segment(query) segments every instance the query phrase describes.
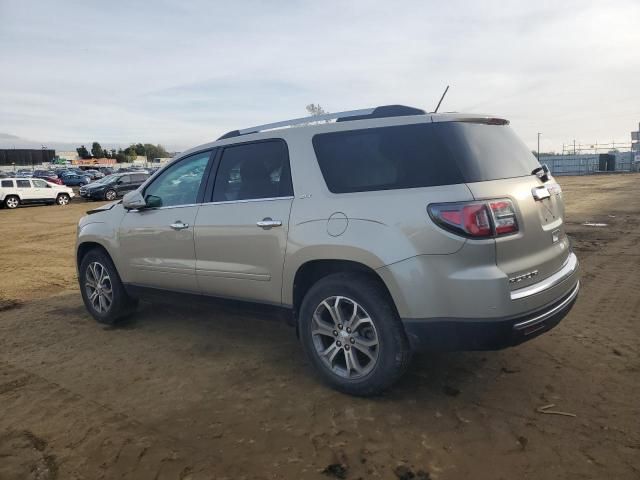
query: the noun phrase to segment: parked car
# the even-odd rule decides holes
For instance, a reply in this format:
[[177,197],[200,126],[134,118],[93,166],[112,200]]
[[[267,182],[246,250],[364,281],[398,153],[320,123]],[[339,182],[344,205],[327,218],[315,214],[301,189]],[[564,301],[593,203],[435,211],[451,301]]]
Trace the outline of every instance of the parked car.
[[48,177],[48,176],[43,177],[39,177],[46,181],[53,184],[59,185],[63,185],[63,183],[61,179],[56,175]]
[[95,180],[97,179],[104,178],[105,174],[97,170],[93,169],[87,169],[89,170],[84,170],[83,173],[91,178],[91,180]]
[[60,177],[64,185],[69,186],[80,186],[85,185],[91,182],[91,180],[88,176],[75,174],[76,173],[63,173],[61,177]]
[[30,204],[41,203],[50,204],[67,205],[74,196],[73,190],[67,187],[49,183],[42,179],[34,178],[30,179],[26,178],[15,177],[15,178],[0,179],[0,205],[12,210],[22,204]]
[[126,173],[122,174],[116,174],[105,177],[80,188],[79,192],[80,196],[86,199],[99,200],[114,200],[130,191],[137,189],[149,177],[147,174],[135,173]]
[[33,171],[25,169],[21,169],[17,171],[15,175],[16,177],[25,178],[29,178],[33,177]]
[[506,120],[478,115],[426,113],[413,107],[387,106],[326,116],[336,122],[301,126],[314,117],[230,132],[216,141],[183,153],[119,203],[112,203],[94,210],[79,222],[76,254],[82,298],[89,312],[98,322],[112,323],[133,311],[137,298],[155,290],[167,297],[170,291],[244,300],[278,306],[293,318],[303,347],[318,375],[334,388],[354,395],[370,395],[384,390],[402,375],[414,350],[493,350],[525,342],[554,327],[571,310],[579,291],[578,262],[565,232],[561,188],[511,130]]

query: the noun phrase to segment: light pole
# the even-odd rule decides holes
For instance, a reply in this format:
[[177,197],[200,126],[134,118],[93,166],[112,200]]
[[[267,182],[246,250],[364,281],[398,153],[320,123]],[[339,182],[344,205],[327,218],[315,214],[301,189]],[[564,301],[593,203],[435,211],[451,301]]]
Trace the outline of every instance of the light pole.
[[540,140],[541,132],[538,132],[537,135],[537,152],[538,162],[540,159]]

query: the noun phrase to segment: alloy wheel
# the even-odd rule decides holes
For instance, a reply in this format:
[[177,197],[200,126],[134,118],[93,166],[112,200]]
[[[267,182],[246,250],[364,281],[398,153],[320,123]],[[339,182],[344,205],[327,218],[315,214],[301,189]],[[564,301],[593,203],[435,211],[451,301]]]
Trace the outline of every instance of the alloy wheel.
[[59,195],[57,203],[60,205],[67,205],[69,202],[69,197],[66,195]]
[[19,202],[17,198],[13,197],[6,199],[6,204],[8,208],[15,208],[18,206]]
[[92,307],[97,313],[106,313],[111,307],[113,300],[113,290],[111,280],[107,270],[100,262],[91,262],[87,268],[85,278],[85,286],[87,297]]
[[372,371],[377,363],[379,350],[379,338],[374,323],[364,308],[354,300],[343,296],[335,296],[324,299],[316,308],[313,315],[311,332],[316,353],[333,373],[343,378],[354,379],[364,377]]

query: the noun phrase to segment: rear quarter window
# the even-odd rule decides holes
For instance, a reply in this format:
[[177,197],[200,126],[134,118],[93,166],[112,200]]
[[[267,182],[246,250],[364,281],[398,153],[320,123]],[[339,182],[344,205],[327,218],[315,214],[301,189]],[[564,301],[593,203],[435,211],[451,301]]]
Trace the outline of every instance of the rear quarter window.
[[438,122],[317,134],[313,138],[313,145],[322,174],[330,191],[334,193],[343,193],[438,186],[502,179],[529,175],[539,165],[535,157],[508,126],[458,122]]
[[13,181],[11,180],[2,180],[0,184],[2,187],[7,188],[13,188]]
[[420,124],[394,127],[387,127],[320,134],[313,136],[313,144],[322,174],[330,191],[334,193],[342,193],[423,187],[463,183],[464,179],[456,164],[438,139],[436,132],[431,125]]

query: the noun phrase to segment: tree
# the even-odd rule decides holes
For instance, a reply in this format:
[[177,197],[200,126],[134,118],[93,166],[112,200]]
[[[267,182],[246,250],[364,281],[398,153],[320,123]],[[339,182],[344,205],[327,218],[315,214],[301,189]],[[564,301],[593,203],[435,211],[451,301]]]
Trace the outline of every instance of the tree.
[[143,144],[139,143],[135,145],[134,148],[136,155],[140,156],[144,156],[146,154],[145,147]]
[[115,158],[117,163],[123,163],[127,162],[127,157],[124,152],[122,148],[120,148],[116,153],[115,149],[113,150],[112,150],[114,158]]
[[91,149],[92,156],[95,158],[103,158],[104,154],[103,150],[101,146],[98,142],[93,142]]
[[313,104],[309,104],[305,107],[308,113],[312,116],[318,116],[323,115],[329,113],[324,110],[320,104],[317,105],[312,103]]
[[162,145],[144,144],[144,146],[147,158],[147,161],[151,161],[155,158],[167,158],[171,156]]
[[91,158],[91,154],[88,151],[84,145],[83,145],[80,147],[76,148],[76,150],[78,154],[81,159],[89,159]]

